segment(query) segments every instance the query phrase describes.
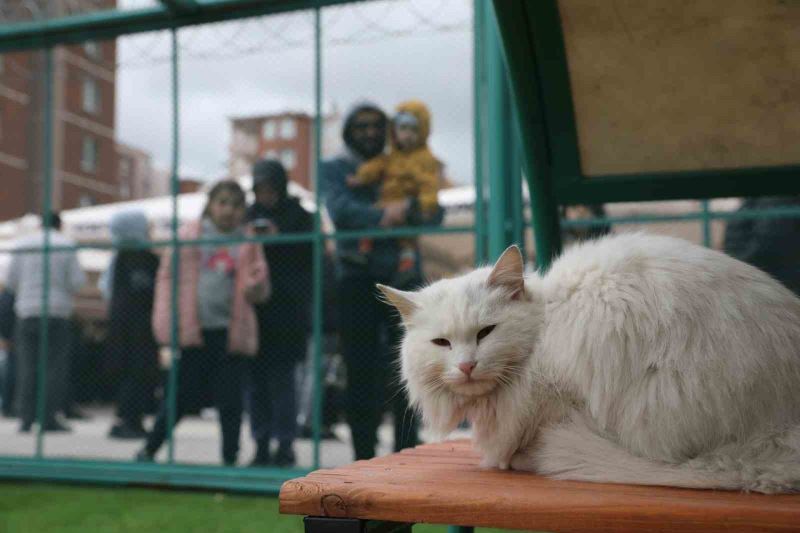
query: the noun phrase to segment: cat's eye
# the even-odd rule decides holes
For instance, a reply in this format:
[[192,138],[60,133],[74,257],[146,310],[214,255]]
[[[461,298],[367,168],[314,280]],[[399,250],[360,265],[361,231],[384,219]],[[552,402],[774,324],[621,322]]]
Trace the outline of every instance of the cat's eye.
[[450,341],[444,338],[436,338],[431,340],[432,343],[439,346],[451,348],[451,344]]
[[487,336],[495,329],[496,325],[492,325],[485,327],[480,330],[477,335],[477,342],[479,342],[484,338]]

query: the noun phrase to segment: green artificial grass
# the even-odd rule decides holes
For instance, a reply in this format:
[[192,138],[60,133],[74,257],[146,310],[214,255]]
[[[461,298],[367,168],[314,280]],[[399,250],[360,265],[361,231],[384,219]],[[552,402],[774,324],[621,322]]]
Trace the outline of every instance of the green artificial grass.
[[[226,493],[196,492],[135,488],[115,488],[57,485],[32,483],[0,483],[0,533],[39,533],[43,532],[88,533],[142,533],[146,532],[167,533],[257,533],[303,533],[302,517],[278,514],[278,501],[276,497],[236,495]],[[446,526],[419,525],[413,527],[414,533],[446,533]],[[481,533],[499,532],[500,530],[479,529]]]

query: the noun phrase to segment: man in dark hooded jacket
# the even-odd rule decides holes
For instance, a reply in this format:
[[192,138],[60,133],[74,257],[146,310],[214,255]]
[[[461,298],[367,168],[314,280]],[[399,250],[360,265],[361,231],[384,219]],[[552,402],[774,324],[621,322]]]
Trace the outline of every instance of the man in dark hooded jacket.
[[[347,418],[351,429],[355,459],[374,458],[378,430],[385,408],[390,404],[394,415],[394,449],[399,450],[417,443],[417,422],[408,407],[407,397],[400,387],[393,359],[394,349],[399,343],[401,332],[398,320],[392,309],[376,299],[376,283],[389,283],[397,270],[400,250],[396,239],[375,238],[372,249],[366,257],[358,252],[358,239],[337,240],[337,269],[339,324],[342,353],[347,367]],[[387,120],[385,114],[374,104],[363,103],[354,107],[346,116],[343,129],[344,151],[323,163],[321,170],[322,191],[328,211],[338,231],[355,230],[370,230],[406,225],[409,201],[399,201],[376,208],[381,184],[351,188],[346,185],[346,178],[355,174],[360,164],[382,153],[385,145]],[[415,268],[417,274],[415,284],[421,282],[421,269],[418,263]],[[441,223],[442,212],[435,219],[435,223]]]
[[[264,244],[264,253],[269,266],[272,294],[268,301],[256,307],[260,330],[259,353],[251,364],[251,401],[250,408],[252,432],[257,448],[252,466],[291,466],[296,462],[292,444],[296,435],[297,413],[294,372],[296,364],[304,358],[310,327],[310,311],[312,256],[313,250],[310,242]],[[255,202],[248,210],[247,217],[257,233],[268,234],[308,233],[313,230],[313,217],[301,206],[298,199],[288,195],[288,177],[283,165],[277,160],[267,159],[256,162],[252,171]],[[270,454],[270,441],[274,437],[278,445],[275,454]]]

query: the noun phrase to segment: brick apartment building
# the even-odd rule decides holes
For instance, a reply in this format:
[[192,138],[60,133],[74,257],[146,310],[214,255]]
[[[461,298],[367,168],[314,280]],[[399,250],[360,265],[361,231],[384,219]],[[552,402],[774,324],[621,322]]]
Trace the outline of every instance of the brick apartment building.
[[130,200],[148,198],[170,194],[170,176],[169,171],[154,169],[151,153],[121,142],[115,143],[117,166],[117,180],[119,200]]
[[0,184],[0,220],[21,216],[34,201],[28,183],[31,170],[29,163],[29,137],[24,133],[33,127],[31,117],[28,111],[31,105],[31,96],[28,81],[25,77],[9,74],[18,70],[26,72],[30,71],[31,57],[27,54],[6,54],[0,57]]
[[[53,51],[53,102],[54,112],[52,134],[53,185],[52,206],[58,210],[111,201],[119,199],[118,167],[114,135],[115,130],[116,44],[114,40],[56,47]],[[4,54],[0,60],[0,178],[4,186],[0,189],[0,220],[15,218],[30,212],[41,213],[43,201],[45,82],[44,75],[44,53],[39,50]],[[43,9],[52,16],[71,14],[75,7],[66,0],[52,0],[42,4]],[[116,0],[93,1],[90,9],[116,6]],[[18,14],[11,22],[25,21],[25,10],[14,11],[12,6],[7,13]]]
[[56,108],[57,125],[54,133],[56,180],[54,204],[58,210],[119,200],[118,166],[115,133],[116,42],[108,41],[63,48],[61,52],[63,61],[60,66],[65,74],[60,83],[55,84],[65,99]]
[[[232,140],[229,149],[229,173],[234,178],[249,173],[254,162],[261,158],[277,159],[281,161],[289,174],[290,179],[307,189],[312,191],[314,132],[313,116],[302,112],[283,112],[273,114],[235,118],[231,118],[232,130]],[[323,158],[333,153],[340,145],[338,126],[340,121],[336,111],[325,116],[323,122],[322,145]]]
[[[56,47],[53,51],[53,102],[54,112],[52,134],[53,186],[52,203],[54,209],[60,210],[115,201],[148,197],[168,193],[167,184],[153,169],[150,154],[115,140],[116,59],[116,41],[110,40]],[[28,213],[41,213],[43,202],[45,81],[44,76],[44,52],[26,51],[0,55],[0,194],[0,220],[14,219]],[[40,0],[41,9],[54,17],[116,6],[116,0],[95,0],[78,4],[65,0]],[[4,12],[7,22],[24,21],[26,10],[13,8],[13,0]]]

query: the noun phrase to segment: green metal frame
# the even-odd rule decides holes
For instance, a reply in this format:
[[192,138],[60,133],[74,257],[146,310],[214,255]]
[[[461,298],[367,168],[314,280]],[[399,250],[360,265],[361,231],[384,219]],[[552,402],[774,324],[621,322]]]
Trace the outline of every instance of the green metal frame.
[[168,485],[176,487],[222,489],[246,492],[277,493],[282,483],[287,479],[308,474],[306,469],[251,469],[179,464],[145,464],[129,462],[19,457],[0,457],[0,478],[97,483],[107,485]]
[[100,40],[138,33],[174,29],[195,25],[229,21],[252,17],[290,12],[364,1],[360,0],[197,0],[193,3],[185,0],[172,0],[165,5],[129,10],[107,10],[46,20],[0,25],[0,53],[17,50],[50,47],[61,44],[73,44],[91,40]]
[[317,468],[320,463],[320,447],[322,416],[322,370],[323,300],[323,247],[321,209],[321,152],[323,120],[322,115],[322,35],[321,10],[316,7],[314,15],[315,38],[314,36],[315,58],[314,72],[315,80],[314,153],[315,168],[314,175],[314,189],[316,209],[314,213],[313,266],[313,302],[312,331],[314,342],[312,378],[313,380],[312,427],[314,443],[313,452],[313,463]]
[[487,261],[488,256],[487,252],[486,229],[483,223],[485,219],[485,178],[486,173],[485,164],[486,160],[484,146],[484,127],[487,121],[485,113],[485,106],[487,91],[485,59],[485,17],[484,10],[485,0],[473,0],[473,120],[474,158],[475,194],[474,220],[476,228],[475,245],[475,264],[479,265]]
[[523,148],[523,169],[528,182],[532,212],[532,222],[538,267],[545,270],[560,250],[560,229],[556,197],[553,188],[554,172],[550,147],[552,141],[547,128],[547,112],[544,104],[543,89],[538,71],[540,60],[535,54],[539,48],[535,46],[526,15],[526,7],[535,3],[501,0],[494,0],[494,7],[504,49],[509,78],[517,112],[516,117]]
[[597,176],[587,177],[581,171],[578,141],[567,60],[557,0],[494,0],[518,111],[517,115],[525,148],[525,166],[531,191],[537,250],[543,255],[541,265],[545,267],[560,248],[558,219],[554,212],[558,204],[570,204],[724,197],[798,193],[800,188],[797,178],[800,166],[786,166]]
[[489,259],[496,260],[512,241],[511,228],[507,220],[508,209],[512,201],[513,189],[519,185],[515,177],[520,173],[513,168],[515,140],[511,112],[511,100],[505,66],[500,43],[497,24],[491,5],[485,1],[482,5],[484,19],[483,28],[485,35],[485,66],[487,73],[487,93],[486,97],[487,115],[487,138],[485,142],[487,153],[491,196],[489,201],[488,224]]
[[174,13],[192,13],[196,12],[200,9],[200,5],[194,0],[159,0],[160,3],[169,10]]
[[[52,247],[50,226],[52,219],[53,151],[53,140],[52,127],[54,119],[53,92],[53,50],[48,48],[45,52],[45,71],[44,82],[45,86],[44,133],[44,166],[43,209],[44,242],[43,251],[44,257],[42,277],[43,281],[42,302],[43,314],[40,321],[40,339],[37,366],[37,375],[42,376],[46,375],[48,365],[49,331],[50,260],[50,252]],[[37,379],[37,395],[36,416],[38,423],[35,454],[37,458],[42,458],[44,451],[44,431],[47,397],[45,379]]]
[[[177,32],[174,28],[171,32],[171,81],[172,103],[172,154],[170,182],[171,186],[172,211],[173,215],[171,219],[171,272],[172,280],[179,280],[180,264],[180,245],[178,231],[178,196],[180,191],[179,168],[180,149],[179,126],[180,120],[179,97],[179,60]],[[178,325],[179,321],[178,312],[179,290],[179,283],[172,282],[170,295],[171,315],[170,347],[172,354],[172,359],[169,371],[167,390],[167,452],[169,465],[174,463],[175,445],[173,434],[177,410],[178,378],[180,370],[181,354]]]

